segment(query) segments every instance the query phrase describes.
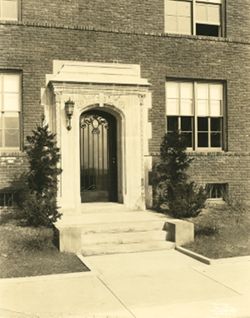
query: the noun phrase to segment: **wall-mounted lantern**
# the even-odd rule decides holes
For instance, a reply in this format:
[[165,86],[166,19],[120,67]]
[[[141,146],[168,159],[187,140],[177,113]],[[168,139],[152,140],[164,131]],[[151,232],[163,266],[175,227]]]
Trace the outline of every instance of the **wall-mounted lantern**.
[[75,103],[70,99],[66,102],[65,103],[65,112],[67,119],[67,129],[70,130],[71,130],[72,126],[71,125],[71,119],[73,115],[74,109],[74,107]]

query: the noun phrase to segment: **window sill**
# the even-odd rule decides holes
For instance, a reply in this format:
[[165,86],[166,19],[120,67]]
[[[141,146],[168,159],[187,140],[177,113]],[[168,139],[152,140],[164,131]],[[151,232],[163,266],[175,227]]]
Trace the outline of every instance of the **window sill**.
[[225,200],[222,198],[210,198],[206,199],[206,204],[211,205],[221,205],[219,204],[223,205],[225,204]]
[[[204,152],[199,151],[195,151],[191,150],[192,151],[187,150],[187,154],[190,156],[198,157],[207,156],[216,156],[235,157],[248,157],[250,156],[250,152],[231,152],[223,150],[219,151],[202,151]],[[154,157],[158,157],[160,156],[160,152],[150,152],[150,156]]]
[[15,24],[21,20],[17,19],[8,19],[0,18],[0,22],[3,23],[11,23]]
[[225,152],[225,151],[221,149],[211,148],[202,148],[194,150],[190,148],[187,148],[186,153],[187,151],[187,153],[192,155],[193,154],[224,154]]
[[25,152],[24,152],[19,149],[9,149],[5,148],[7,149],[0,149],[0,157],[19,157],[26,156]]
[[203,40],[219,41],[223,41],[224,42],[227,38],[223,36],[212,36],[200,35],[186,34],[176,33],[172,33],[164,32],[165,36],[174,37],[180,38],[179,37],[183,38],[187,38]]

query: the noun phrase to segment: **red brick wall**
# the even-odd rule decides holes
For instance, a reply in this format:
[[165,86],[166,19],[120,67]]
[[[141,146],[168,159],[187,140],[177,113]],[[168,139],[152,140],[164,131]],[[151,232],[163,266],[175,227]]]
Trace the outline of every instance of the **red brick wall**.
[[223,154],[217,153],[198,154],[193,156],[194,160],[191,164],[189,172],[193,179],[198,183],[204,185],[207,183],[229,183],[229,195],[240,199],[247,200],[250,204],[250,197],[249,193],[250,189],[250,153],[229,153],[231,152]]
[[226,0],[226,34],[228,37],[232,37],[236,39],[242,39],[240,40],[250,41],[250,21],[249,17],[250,7],[250,1],[248,0]]
[[[229,182],[231,187],[247,196],[250,190],[250,156],[246,154],[250,149],[250,41],[250,21],[248,16],[250,1],[227,1],[227,33],[230,39],[217,39],[188,36],[169,36],[162,34],[164,28],[163,17],[163,1],[143,1],[137,5],[131,1],[75,1],[48,1],[22,0],[22,17],[24,23],[0,25],[0,40],[5,44],[0,46],[0,68],[16,68],[23,72],[23,128],[24,140],[40,119],[42,111],[40,104],[40,88],[45,86],[45,74],[52,73],[52,62],[56,59],[99,62],[114,62],[140,64],[143,77],[147,78],[152,85],[153,107],[149,115],[153,130],[153,137],[150,143],[150,151],[156,155],[159,151],[159,145],[165,129],[165,81],[167,77],[220,80],[225,81],[227,89],[227,135],[228,153],[219,156],[211,154],[203,155],[196,155],[191,172],[200,183],[223,181]],[[0,187],[8,183],[8,178],[21,168],[15,162],[10,164],[8,169],[0,167],[1,174]],[[102,30],[89,30],[86,25]],[[74,28],[74,24],[82,26]],[[142,34],[146,32],[155,34]],[[116,29],[123,30],[119,33]]]
[[8,187],[14,184],[16,179],[20,176],[20,173],[24,171],[28,166],[28,164],[26,158],[23,153],[2,153],[0,157],[0,190]]
[[[139,1],[131,0],[65,0],[45,0],[41,1],[33,0],[21,0],[21,17],[24,22],[46,23],[53,24],[88,26],[97,29],[102,28],[136,32],[159,33],[164,33],[164,0],[143,0]],[[239,38],[250,41],[250,21],[249,17],[250,7],[250,0],[225,0],[226,5],[225,10],[227,36],[231,38]]]
[[[194,180],[198,185],[202,185],[204,188],[207,183],[224,183],[228,184],[228,193],[231,198],[237,198],[235,199],[246,201],[250,204],[250,197],[249,193],[250,189],[250,166],[249,162],[250,156],[250,152],[246,153],[235,153],[231,152],[221,153],[208,153],[194,153],[189,155],[193,159],[188,170],[188,174],[192,180]],[[159,162],[159,156],[153,156],[153,162],[155,163]]]
[[164,131],[165,121],[163,115],[165,111],[165,81],[167,77],[198,79],[225,80],[227,87],[227,99],[228,151],[248,151],[250,147],[250,126],[248,121],[250,109],[250,91],[249,87],[250,77],[250,46],[243,44],[219,40],[204,39],[200,40],[180,37],[154,36],[78,30],[25,26],[12,26],[4,25],[0,30],[0,36],[8,49],[1,48],[0,66],[4,68],[14,68],[21,69],[23,73],[23,102],[24,132],[26,136],[39,120],[42,110],[39,104],[40,100],[40,88],[45,86],[45,74],[52,73],[52,63],[54,59],[64,59],[84,61],[134,63],[141,65],[142,75],[151,82],[153,93],[153,109],[150,114],[153,125],[153,133],[154,137],[151,143],[152,152],[158,151],[161,136]]
[[140,1],[126,0],[128,1],[120,0],[55,0],[51,1],[47,0],[40,1],[34,0],[22,0],[22,18],[24,22],[34,22],[58,24],[74,26],[77,25],[82,26],[86,26],[97,29],[109,29],[145,32],[163,32],[164,28],[164,0],[144,0]]

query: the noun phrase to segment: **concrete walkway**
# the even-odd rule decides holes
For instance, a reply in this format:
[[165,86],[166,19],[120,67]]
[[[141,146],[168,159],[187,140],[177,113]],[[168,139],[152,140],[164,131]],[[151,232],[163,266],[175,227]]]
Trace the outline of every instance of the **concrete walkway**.
[[68,274],[29,278],[7,279],[0,279],[0,318],[16,317],[21,318],[32,317],[53,318],[57,317],[82,318],[120,318],[124,317],[187,318],[211,318],[215,317],[240,318],[250,317],[250,261],[210,265],[205,265],[174,250],[149,252],[86,257],[86,262],[92,268],[92,273]]

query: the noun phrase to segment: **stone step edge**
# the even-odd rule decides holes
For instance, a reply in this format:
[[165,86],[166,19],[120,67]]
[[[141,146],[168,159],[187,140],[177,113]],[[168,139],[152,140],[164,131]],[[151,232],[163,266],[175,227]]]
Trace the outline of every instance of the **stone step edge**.
[[[110,243],[105,244],[105,243],[98,245],[98,249],[95,245],[90,248],[82,248],[80,253],[84,256],[98,255],[102,255],[128,253],[149,251],[160,250],[166,250],[173,249],[175,248],[175,244],[174,242],[164,241],[157,241],[157,244],[150,245],[149,242],[138,243],[118,244],[108,244]],[[131,248],[131,250],[128,249]]]
[[[140,219],[142,220],[137,219],[121,220],[111,220],[105,221],[101,220],[89,223],[90,222],[84,223],[67,223],[61,222],[60,224],[60,221],[54,225],[58,228],[64,228],[69,227],[67,228],[74,227],[83,227],[100,225],[108,225],[112,224],[113,225],[120,224],[124,224],[129,223],[127,224],[134,223],[138,224],[143,223],[153,223],[153,222],[157,223],[162,223],[163,226],[170,219],[166,218],[162,218],[160,217],[158,218],[152,217],[152,220],[151,218],[144,220],[146,219]],[[88,221],[86,220],[88,219],[84,220],[82,221]]]
[[147,233],[154,231],[152,232],[158,231],[162,231],[166,233],[168,233],[167,231],[162,228],[161,229],[159,228],[141,229],[123,229],[115,228],[117,229],[113,229],[107,230],[109,229],[104,229],[99,231],[89,230],[84,231],[84,230],[81,231],[81,235],[92,235],[97,234],[95,235],[102,234],[116,234],[123,233],[127,234],[130,233],[134,233],[149,232]]
[[113,244],[128,244],[133,243],[156,242],[165,242],[167,239],[167,232],[163,231],[142,231],[140,232],[131,232],[103,233],[92,233],[89,235],[84,235],[84,233],[81,237],[81,244],[86,246],[90,246],[104,244],[108,243]]
[[121,251],[123,250],[117,251],[107,251],[99,252],[101,251],[95,252],[87,252],[87,253],[83,251],[81,253],[84,257],[104,255],[108,255],[123,254],[138,253],[147,252],[160,251],[164,251],[174,249],[174,247],[164,248],[165,247],[153,248],[148,249],[144,248],[136,250],[126,251]]
[[158,220],[152,219],[154,220],[135,220],[127,221],[127,220],[123,222],[124,221],[115,221],[102,223],[98,222],[94,223],[76,224],[55,224],[56,228],[60,229],[75,228],[82,228],[82,229],[93,226],[93,227],[102,226],[108,226],[112,227],[121,226],[126,226],[131,224],[131,226],[139,225],[144,224],[151,225],[155,225],[155,227],[157,222],[159,227],[160,226],[162,225],[162,228],[164,228],[165,224],[167,221],[168,220]]
[[165,228],[165,224],[167,221],[150,220],[148,221],[134,221],[116,222],[110,223],[112,222],[104,223],[99,223],[79,224],[74,224],[66,225],[60,226],[62,225],[56,225],[57,230],[74,229],[82,229],[83,231],[88,229],[92,227],[93,229],[97,227],[101,227],[106,228],[104,227],[110,228],[119,229],[123,227],[125,228],[129,228],[133,229],[137,227],[141,227],[145,226],[146,228],[153,229],[157,229],[161,228],[162,230]]

